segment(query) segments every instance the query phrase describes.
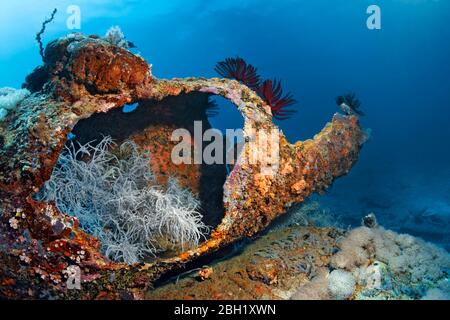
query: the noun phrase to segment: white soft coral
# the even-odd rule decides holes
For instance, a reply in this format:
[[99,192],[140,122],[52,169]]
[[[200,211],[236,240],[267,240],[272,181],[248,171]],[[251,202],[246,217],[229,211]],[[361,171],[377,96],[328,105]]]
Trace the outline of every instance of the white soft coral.
[[18,106],[20,102],[30,95],[30,92],[26,89],[16,89],[8,87],[0,88],[0,121],[4,119],[8,115],[9,111],[13,110]]
[[41,200],[54,201],[62,212],[77,216],[83,229],[101,239],[104,254],[113,260],[134,263],[141,261],[148,255],[153,255],[169,246],[185,248],[187,246],[198,245],[208,230],[202,221],[202,216],[198,211],[201,204],[188,189],[181,188],[174,179],[170,179],[166,188],[157,185],[149,164],[149,154],[141,153],[136,144],[128,140],[116,149],[110,137],[106,137],[97,145],[90,144],[82,145],[76,148],[73,144],[62,153],[49,181],[38,196]]
[[119,26],[111,26],[113,27],[109,28],[104,37],[105,40],[110,43],[119,47],[121,47],[125,49],[129,49],[128,41],[126,39],[124,34],[121,30]]

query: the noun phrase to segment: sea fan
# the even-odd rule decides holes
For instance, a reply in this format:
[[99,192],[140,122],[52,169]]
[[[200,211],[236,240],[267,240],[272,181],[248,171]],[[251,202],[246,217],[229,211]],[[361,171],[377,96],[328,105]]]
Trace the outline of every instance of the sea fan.
[[271,107],[273,116],[279,120],[283,120],[287,119],[291,116],[297,111],[294,110],[289,110],[285,108],[296,103],[291,93],[287,93],[283,98],[282,96],[283,94],[280,82],[275,79],[273,80],[265,80],[258,90],[261,96],[267,103]]
[[366,115],[360,110],[359,109],[361,105],[361,103],[354,93],[349,93],[342,96],[340,96],[336,97],[336,102],[338,106],[342,106],[342,104],[344,104],[349,107],[352,112],[362,116]]
[[239,57],[234,58],[228,58],[223,61],[217,63],[215,70],[218,74],[225,78],[229,78],[234,79],[241,82],[246,85],[250,88],[256,90],[259,88],[260,82],[260,77],[257,73],[257,68],[256,68],[250,64],[247,64],[245,60]]

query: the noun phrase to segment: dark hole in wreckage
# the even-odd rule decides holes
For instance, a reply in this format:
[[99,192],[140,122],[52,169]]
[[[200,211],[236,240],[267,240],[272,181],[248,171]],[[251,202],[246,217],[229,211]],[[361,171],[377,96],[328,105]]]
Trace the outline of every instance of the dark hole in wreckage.
[[[160,101],[154,100],[141,100],[125,106],[111,110],[105,113],[97,113],[77,123],[70,134],[66,146],[73,143],[75,147],[89,143],[95,146],[106,136],[110,136],[117,146],[130,139],[137,144],[140,149],[150,151],[151,157],[150,164],[159,184],[166,185],[168,177],[174,177],[181,187],[187,188],[197,196],[200,202],[200,212],[202,216],[202,222],[209,227],[210,232],[220,223],[224,215],[223,196],[223,186],[232,167],[225,163],[225,159],[220,163],[206,164],[204,160],[199,164],[194,164],[193,158],[191,164],[174,164],[171,159],[172,148],[180,142],[171,140],[173,131],[177,129],[186,129],[194,141],[194,123],[201,121],[202,134],[212,127],[208,119],[211,115],[211,95],[197,92],[187,94],[167,97]],[[202,155],[204,149],[215,140],[202,143]],[[194,157],[194,145],[190,156]],[[222,138],[223,145],[225,150],[225,138]],[[215,113],[215,117],[221,116]],[[163,253],[160,257],[166,257]]]

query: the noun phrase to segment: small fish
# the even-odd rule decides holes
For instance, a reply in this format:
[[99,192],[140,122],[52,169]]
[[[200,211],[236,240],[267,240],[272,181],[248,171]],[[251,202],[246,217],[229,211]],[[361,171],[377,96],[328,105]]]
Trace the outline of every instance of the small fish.
[[137,48],[137,47],[133,42],[129,41],[127,41],[128,48],[131,48],[129,49],[133,48]]

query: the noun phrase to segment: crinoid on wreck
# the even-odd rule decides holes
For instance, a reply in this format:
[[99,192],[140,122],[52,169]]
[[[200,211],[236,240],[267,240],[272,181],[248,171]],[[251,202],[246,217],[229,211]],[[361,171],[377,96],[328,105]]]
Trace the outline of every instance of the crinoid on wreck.
[[287,107],[294,105],[296,102],[291,93],[287,93],[284,97],[280,81],[276,80],[266,80],[262,82],[257,72],[257,68],[248,63],[243,59],[238,57],[236,58],[228,58],[216,64],[215,71],[223,77],[237,80],[252,89],[255,90],[271,109],[272,116],[279,120],[285,120],[290,118],[296,111],[291,109],[287,109]]
[[[156,78],[145,60],[122,47],[95,36],[72,34],[49,43],[44,52],[44,64],[36,68],[26,79],[23,87],[31,92],[0,123],[0,194],[1,198],[0,269],[0,282],[13,284],[0,287],[2,297],[107,298],[142,298],[144,293],[162,275],[182,268],[185,264],[213,253],[238,240],[255,235],[294,204],[301,202],[314,192],[322,192],[338,177],[346,174],[355,162],[366,138],[356,115],[337,115],[312,139],[291,144],[272,121],[272,116],[288,116],[283,108],[292,101],[290,97],[282,98],[279,85],[268,84],[265,97],[271,92],[272,99],[266,101],[248,86],[227,78],[219,79],[192,78],[165,80]],[[244,143],[238,157],[231,167],[222,162],[208,164],[196,158],[210,148],[211,141],[197,145],[190,137],[203,136],[210,127],[207,112],[212,110],[211,96],[220,96],[230,101],[238,108],[244,120]],[[91,174],[99,169],[111,184],[94,192],[108,192],[117,187],[116,193],[91,198],[104,203],[64,202],[60,197],[61,186],[50,186],[68,166],[98,166],[80,172]],[[145,235],[148,230],[158,230],[157,235],[177,234],[185,220],[173,219],[152,229],[141,225],[155,221],[137,213],[136,200],[146,208],[155,200],[167,201],[166,195],[175,202],[163,207],[169,211],[194,203],[192,217],[203,232],[195,234],[190,246],[185,246],[189,241]],[[113,227],[121,218],[117,216],[105,223],[85,222],[94,217],[89,210],[109,205],[130,212],[125,221],[132,216],[139,220],[125,226]],[[148,255],[133,246],[149,239],[161,249],[163,240],[176,249],[158,256],[157,250]],[[126,251],[108,246],[107,239],[110,230],[120,233],[120,243],[138,251],[132,258],[123,257]],[[180,163],[172,161],[172,152],[182,140],[189,151]],[[64,187],[73,187],[72,198],[86,192],[79,180],[72,184],[63,178]],[[234,70],[245,79],[256,82],[251,68],[244,72],[237,66]],[[81,274],[80,290],[71,290],[73,274]],[[277,150],[275,158],[267,157],[266,151],[269,145]],[[138,104],[132,112],[123,112],[123,106]],[[260,139],[260,132],[271,134],[271,140]],[[100,181],[86,178],[85,183],[94,184]],[[153,197],[143,197],[142,191],[151,192]],[[47,185],[47,196],[39,197]],[[145,170],[145,158],[151,170]],[[280,113],[272,113],[274,105]],[[67,172],[80,174],[72,168]],[[74,148],[71,155],[66,148]],[[71,211],[78,205],[78,213]]]
[[284,97],[280,82],[275,79],[273,80],[265,80],[259,88],[259,92],[266,102],[271,108],[273,116],[279,120],[283,120],[287,119],[295,113],[295,110],[288,109],[286,108],[296,103],[291,93],[287,93]]
[[360,100],[357,98],[355,93],[349,93],[344,95],[336,97],[335,101],[337,105],[341,107],[342,111],[347,114],[356,114],[360,116],[364,116],[364,113],[360,110],[361,104]]
[[223,61],[218,62],[215,68],[216,72],[223,77],[226,78],[234,79],[241,82],[246,85],[250,88],[255,90],[259,88],[260,84],[260,77],[257,72],[257,68],[248,63],[243,59],[239,57],[234,58],[227,58]]

